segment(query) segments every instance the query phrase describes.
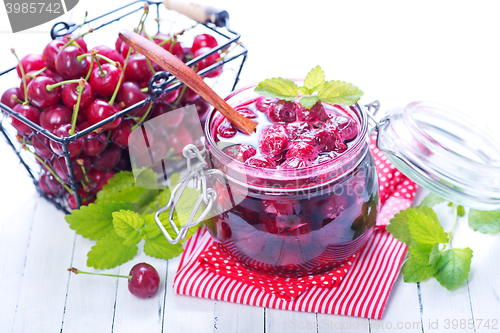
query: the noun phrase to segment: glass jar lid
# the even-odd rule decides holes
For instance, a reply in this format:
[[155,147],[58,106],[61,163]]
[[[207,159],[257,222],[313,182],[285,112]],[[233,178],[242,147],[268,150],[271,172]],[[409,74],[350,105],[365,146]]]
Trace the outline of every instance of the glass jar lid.
[[486,125],[487,119],[474,118],[447,107],[432,103],[424,102],[414,102],[403,108],[391,110],[377,125],[378,132],[377,145],[385,154],[391,163],[403,173],[418,184],[444,198],[454,203],[477,209],[488,210],[500,208],[500,137],[489,129]]

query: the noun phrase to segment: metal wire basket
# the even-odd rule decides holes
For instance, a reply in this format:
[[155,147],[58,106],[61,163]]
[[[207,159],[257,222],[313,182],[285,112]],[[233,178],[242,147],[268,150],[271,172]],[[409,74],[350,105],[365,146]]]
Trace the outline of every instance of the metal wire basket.
[[[19,158],[20,162],[27,171],[41,195],[51,202],[59,209],[67,213],[72,208],[77,208],[92,201],[92,195],[103,185],[93,184],[91,188],[85,185],[88,173],[94,171],[101,174],[100,182],[104,182],[105,175],[110,171],[131,170],[127,146],[114,141],[114,135],[108,133],[108,137],[101,152],[90,159],[81,152],[71,159],[68,146],[76,140],[83,137],[86,145],[92,140],[99,140],[97,136],[89,139],[88,134],[96,131],[103,131],[118,118],[122,118],[120,126],[127,120],[133,119],[135,115],[152,102],[154,107],[160,101],[167,104],[170,110],[180,107],[183,102],[179,99],[173,102],[165,102],[165,97],[177,90],[182,89],[183,84],[167,72],[158,72],[147,82],[148,98],[125,109],[106,119],[68,137],[62,138],[56,136],[48,130],[33,122],[0,101],[0,131]],[[207,53],[186,62],[187,66],[194,66],[217,51],[224,55],[221,60],[197,73],[220,95],[228,95],[236,86],[247,55],[247,49],[239,42],[240,34],[228,28],[228,15],[226,11],[211,10],[211,22],[197,22],[186,16],[165,8],[161,2],[147,1],[136,1],[84,22],[95,31],[84,38],[88,45],[104,44],[104,36],[113,36],[112,40],[106,40],[111,45],[121,29],[132,29],[138,22],[145,2],[150,5],[150,15],[153,14],[157,17],[146,22],[145,28],[172,35],[176,33],[180,43],[188,43],[197,35],[203,33],[213,35],[219,44]],[[73,23],[59,22],[52,27],[50,37],[54,39],[73,33],[82,26]],[[12,82],[20,82],[13,67],[0,73],[0,88],[2,92],[12,87]],[[10,124],[13,116],[31,128],[31,133],[22,135]],[[214,79],[204,75],[223,65],[222,74]],[[61,148],[62,154],[58,155],[51,150],[51,143]],[[148,120],[153,113],[149,113],[142,121]]]

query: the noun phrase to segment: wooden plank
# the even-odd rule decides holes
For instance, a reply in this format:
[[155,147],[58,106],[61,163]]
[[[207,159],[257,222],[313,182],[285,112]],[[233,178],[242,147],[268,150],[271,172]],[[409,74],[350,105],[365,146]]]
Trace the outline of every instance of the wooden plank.
[[39,194],[35,194],[27,198],[26,202],[21,202],[23,209],[20,209],[12,215],[1,217],[0,222],[0,293],[2,300],[0,303],[0,327],[7,332],[11,332],[13,328],[14,320],[16,314],[19,294],[23,286],[22,281],[30,239],[36,206],[39,199]]
[[214,332],[226,333],[227,332],[250,333],[250,332],[254,333],[264,332],[264,308],[221,301],[215,301],[215,315]]
[[353,317],[337,315],[323,314],[318,314],[318,333],[362,333],[369,332],[369,327],[370,323],[368,319],[364,318]]
[[394,285],[386,305],[383,315],[382,320],[370,320],[370,332],[374,333],[383,332],[396,332],[421,333],[423,325],[420,310],[420,306],[417,283],[404,283],[402,274],[400,275]]
[[303,312],[283,310],[273,309],[267,308],[265,317],[266,333],[289,332],[299,332],[316,333],[317,331],[318,318],[316,313]]
[[[163,322],[163,332],[173,332],[178,333],[189,332],[204,333],[213,332],[215,323],[214,316],[215,301],[214,300],[175,294],[173,288],[173,283],[176,271],[180,261],[180,257],[169,260],[166,290],[165,312]],[[226,316],[232,316],[232,313],[227,313]]]
[[[90,324],[92,328],[92,332],[110,332],[112,328],[118,278],[94,276],[81,274],[81,275],[70,274],[69,279],[69,284],[65,310],[62,327],[62,332],[87,332]],[[118,274],[119,268],[108,270],[96,270],[92,268],[88,268],[86,264],[88,252],[95,243],[78,235],[76,239],[73,261],[71,265],[83,271],[98,272],[110,274]]]
[[68,226],[64,219],[64,214],[56,209],[51,203],[40,199],[37,204],[33,222],[32,233],[26,255],[26,261],[21,283],[22,287],[20,293],[13,331],[17,333],[26,332],[60,332],[68,284],[69,273],[66,269],[71,263],[75,238],[75,233]]
[[[128,289],[128,281],[119,277],[116,299],[116,310],[114,316],[113,332],[147,332],[149,333],[172,332],[168,329],[164,330],[163,326],[163,322],[165,295],[165,283],[167,276],[167,269],[168,265],[167,261],[150,257],[141,252],[131,261],[120,266],[120,275],[128,275],[132,267],[138,263],[145,262],[153,266],[157,270],[160,277],[160,286],[157,293],[152,297],[148,299],[141,299],[131,294]],[[142,243],[138,246],[142,249]]]

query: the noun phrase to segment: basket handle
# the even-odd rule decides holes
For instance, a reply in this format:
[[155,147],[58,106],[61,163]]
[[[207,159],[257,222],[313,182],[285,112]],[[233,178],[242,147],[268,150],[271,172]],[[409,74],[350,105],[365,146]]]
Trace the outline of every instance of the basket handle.
[[167,9],[176,11],[187,16],[196,21],[202,23],[212,23],[219,27],[224,27],[229,17],[228,11],[218,9],[213,7],[192,2],[184,0],[164,0],[163,3]]

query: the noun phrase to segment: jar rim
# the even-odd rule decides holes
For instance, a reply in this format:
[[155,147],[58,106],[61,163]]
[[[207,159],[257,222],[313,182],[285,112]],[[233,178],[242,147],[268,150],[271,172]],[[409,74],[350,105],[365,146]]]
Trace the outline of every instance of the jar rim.
[[[312,186],[323,185],[331,181],[335,181],[344,176],[354,169],[364,157],[363,149],[368,148],[368,117],[364,108],[357,103],[352,106],[348,107],[355,115],[357,119],[354,119],[359,126],[359,133],[346,152],[330,161],[315,165],[298,169],[268,169],[247,165],[228,156],[219,148],[211,132],[211,124],[215,116],[220,114],[213,106],[206,117],[205,128],[206,143],[212,154],[226,165],[230,163],[244,169],[248,172],[270,179],[294,179],[302,176],[306,177],[319,171],[334,166],[338,167],[356,159],[357,163],[331,178],[320,184],[312,184]],[[227,101],[244,92],[253,90],[258,84],[251,84],[234,91],[223,100]],[[304,80],[292,79],[296,82],[300,82]],[[255,93],[256,97],[260,95]]]

